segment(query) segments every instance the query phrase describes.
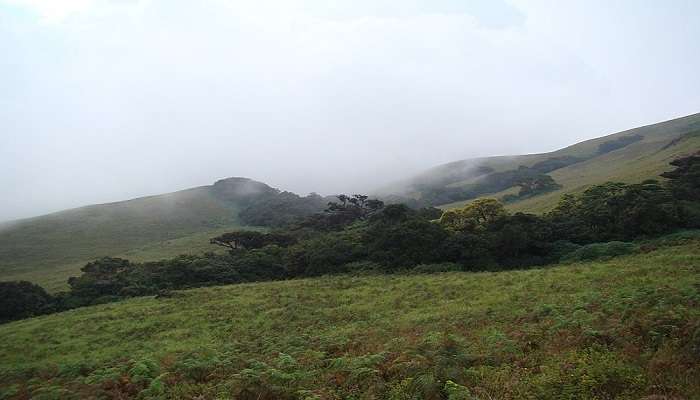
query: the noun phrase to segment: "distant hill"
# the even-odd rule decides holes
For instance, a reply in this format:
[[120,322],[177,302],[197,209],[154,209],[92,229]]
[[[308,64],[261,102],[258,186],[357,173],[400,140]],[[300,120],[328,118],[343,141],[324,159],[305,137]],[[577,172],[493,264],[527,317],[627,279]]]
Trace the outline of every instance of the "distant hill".
[[159,259],[183,253],[214,251],[216,247],[208,244],[209,238],[225,230],[248,225],[265,225],[278,215],[274,206],[284,206],[285,217],[318,211],[326,202],[318,195],[301,197],[246,178],[228,178],[207,186],[203,186],[171,193],[106,204],[93,205],[17,221],[0,226],[0,280],[25,279],[41,283],[51,289],[61,288],[65,283],[66,277],[76,273],[83,264],[99,256],[120,255],[142,261]]
[[[592,185],[608,181],[639,182],[648,179],[659,179],[658,174],[673,168],[668,163],[674,159],[698,151],[700,147],[700,113],[684,117],[621,132],[586,141],[549,153],[478,158],[458,161],[436,167],[382,191],[389,197],[412,199],[419,203],[447,208],[457,207],[479,197],[494,197],[507,200],[509,208],[514,211],[543,212],[552,208],[558,201],[562,194],[579,192]],[[543,183],[550,178],[554,181],[542,187],[518,197],[522,187],[517,184],[531,184],[534,180]]]

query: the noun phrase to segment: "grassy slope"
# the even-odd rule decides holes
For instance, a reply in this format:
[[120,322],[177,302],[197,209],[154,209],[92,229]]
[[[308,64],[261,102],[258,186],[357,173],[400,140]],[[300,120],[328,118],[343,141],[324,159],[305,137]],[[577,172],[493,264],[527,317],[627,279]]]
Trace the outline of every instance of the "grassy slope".
[[[563,193],[578,192],[591,185],[613,180],[631,183],[658,178],[658,174],[671,168],[668,163],[678,157],[700,150],[700,137],[694,136],[681,141],[670,147],[665,147],[684,134],[700,130],[700,113],[689,116],[629,130],[582,142],[553,152],[509,157],[496,157],[459,161],[435,168],[418,177],[418,182],[426,182],[446,175],[455,170],[463,169],[470,165],[488,165],[499,171],[514,169],[521,165],[530,166],[551,157],[571,156],[588,157],[596,152],[600,144],[623,136],[639,134],[644,136],[643,140],[618,150],[592,158],[584,162],[565,167],[549,173],[557,182],[563,186],[562,190],[524,200],[510,205],[511,209],[516,211],[543,212],[553,207]],[[474,182],[477,178],[472,177],[459,181],[453,182],[446,186],[458,187]],[[440,208],[451,208],[460,206],[470,201],[462,201],[443,205]],[[493,194],[489,197],[499,197],[504,194],[515,192],[513,188],[502,192]]]
[[[652,394],[691,399],[700,398],[700,281],[700,241],[647,253],[604,262],[498,273],[452,273],[418,276],[335,277],[219,287],[185,291],[176,299],[141,298],[0,325],[0,385],[21,396],[47,394],[64,398],[96,396],[104,390],[116,398],[134,397],[150,380],[138,378],[168,372],[151,387],[164,383],[168,398],[339,398],[377,398],[410,399],[408,393],[419,393],[416,398],[432,398],[444,388],[447,377],[469,388],[482,399],[551,398],[641,398]],[[144,373],[139,365],[149,359],[156,360],[161,370]],[[246,388],[256,395],[245,397]]]
[[[202,254],[208,252],[225,252],[221,247],[209,244],[209,239],[220,234],[229,231],[238,225],[234,224],[224,228],[201,232],[161,242],[150,243],[137,247],[133,247],[121,253],[104,253],[138,262],[151,261],[169,258],[182,254]],[[55,292],[67,289],[67,277],[80,275],[80,270],[85,264],[86,259],[76,262],[71,262],[60,265],[51,265],[50,268],[22,269],[16,272],[5,272],[0,274],[1,280],[25,280],[37,283],[49,291]],[[246,229],[255,229],[247,226]]]
[[183,252],[198,252],[213,249],[208,243],[209,232],[217,233],[224,229],[238,226],[236,204],[223,201],[213,195],[209,185],[164,195],[141,198],[128,201],[84,207],[20,221],[0,231],[0,280],[26,279],[44,284],[50,289],[60,289],[65,283],[66,277],[72,275],[86,262],[97,257],[109,255],[125,255],[137,260],[150,260],[173,256]]

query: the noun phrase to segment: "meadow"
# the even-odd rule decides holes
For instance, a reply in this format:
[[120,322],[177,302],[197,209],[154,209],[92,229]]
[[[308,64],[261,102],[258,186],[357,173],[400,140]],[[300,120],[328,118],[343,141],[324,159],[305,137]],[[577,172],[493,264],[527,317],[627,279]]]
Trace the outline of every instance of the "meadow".
[[224,286],[175,292],[169,297],[144,297],[19,321],[0,326],[0,399],[148,398],[161,399],[591,399],[700,399],[700,240],[689,239],[664,247],[646,246],[640,254],[587,263],[560,264],[552,267],[498,272],[455,272],[435,274],[350,275]]
[[[238,225],[231,225],[225,228],[214,229],[168,240],[136,246],[120,253],[104,249],[102,253],[96,252],[95,258],[110,254],[139,262],[160,260],[174,257],[181,254],[192,254],[197,255],[209,252],[219,253],[223,251],[221,247],[209,243],[210,238],[239,227]],[[23,267],[15,270],[5,271],[0,270],[0,279],[9,281],[24,280],[34,282],[40,285],[50,292],[58,292],[68,289],[67,281],[69,277],[78,276],[82,274],[80,270],[91,258],[86,258],[79,261],[74,261],[61,264],[52,264],[48,262],[40,263],[28,263]],[[258,228],[252,227],[245,227],[254,230]],[[29,268],[36,265],[36,268]]]

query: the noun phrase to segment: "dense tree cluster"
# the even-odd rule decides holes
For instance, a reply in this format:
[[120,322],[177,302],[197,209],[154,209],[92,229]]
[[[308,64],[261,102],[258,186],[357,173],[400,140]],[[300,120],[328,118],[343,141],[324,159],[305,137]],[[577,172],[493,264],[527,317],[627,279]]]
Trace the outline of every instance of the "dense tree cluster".
[[[6,282],[0,284],[0,322],[56,311],[141,295],[167,295],[169,290],[244,282],[284,279],[359,271],[390,272],[409,269],[430,270],[426,265],[439,265],[439,270],[452,269],[468,270],[502,269],[551,263],[581,252],[582,245],[655,236],[680,228],[700,228],[698,178],[700,154],[673,161],[676,170],[663,174],[669,180],[664,183],[652,180],[636,184],[610,183],[591,187],[579,194],[563,196],[554,210],[542,216],[522,213],[509,214],[501,203],[494,199],[478,199],[461,208],[444,212],[433,208],[416,210],[401,204],[388,205],[362,195],[338,195],[338,200],[328,203],[325,211],[304,217],[271,232],[243,231],[229,232],[211,239],[212,243],[225,247],[230,251],[223,254],[187,255],[155,262],[135,263],[119,258],[101,258],[82,267],[82,275],[69,279],[70,291],[52,297],[39,287],[27,282]],[[614,255],[625,246],[616,245]]]
[[313,193],[303,197],[290,192],[283,192],[272,195],[262,196],[239,212],[239,217],[246,225],[255,226],[278,227],[284,226],[319,212],[323,210],[326,204],[326,199],[317,194]]
[[[516,197],[528,197],[558,189],[560,187],[553,178],[537,169],[524,166],[520,166],[516,169],[490,173],[479,178],[476,182],[462,186],[423,187],[419,189],[423,194],[423,202],[430,204],[443,204],[475,198],[490,193],[496,193],[514,187],[521,187]],[[540,165],[541,170],[547,168]],[[506,200],[514,200],[512,196]]]
[[627,146],[631,144],[643,140],[644,136],[638,134],[632,135],[622,136],[618,138],[613,140],[607,141],[599,145],[598,150],[598,154],[604,154]]

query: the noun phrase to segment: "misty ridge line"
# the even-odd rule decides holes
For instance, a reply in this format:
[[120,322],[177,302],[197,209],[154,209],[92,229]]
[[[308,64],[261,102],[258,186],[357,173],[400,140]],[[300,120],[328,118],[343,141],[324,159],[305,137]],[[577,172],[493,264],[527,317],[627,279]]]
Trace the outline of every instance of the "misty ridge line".
[[[485,156],[449,162],[432,167],[411,178],[400,180],[392,180],[373,190],[368,190],[367,193],[376,196],[386,196],[401,192],[415,183],[431,179],[447,171],[458,174],[470,175],[480,167],[480,163],[487,161],[492,162],[508,162],[524,157],[546,155],[553,152],[535,152],[518,155],[507,155]],[[180,189],[169,192],[135,197],[123,200],[117,200],[79,206],[23,218],[0,221],[0,230],[11,227],[19,223],[46,216],[50,216],[67,212],[71,212],[118,205],[123,207],[127,207],[134,202],[150,200],[157,200],[160,207],[165,208],[172,208],[175,203],[182,200],[177,196],[190,192],[194,192],[215,187],[216,183],[231,179],[248,179],[254,182],[262,182],[251,178],[235,176],[216,180],[213,184]],[[660,122],[628,129],[608,135],[592,138],[554,151],[561,151],[573,146],[590,145],[608,137],[626,135],[632,132],[653,128],[676,121],[694,117],[700,114],[692,114],[684,117],[670,119]],[[253,194],[263,189],[255,185],[243,185],[237,190],[249,190]],[[322,197],[332,197],[339,193],[333,194],[323,194]],[[282,188],[273,188],[281,192],[290,191]],[[315,191],[309,193],[320,193]]]

